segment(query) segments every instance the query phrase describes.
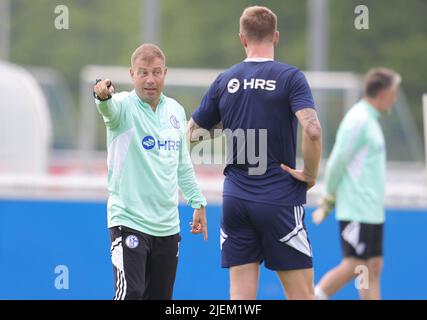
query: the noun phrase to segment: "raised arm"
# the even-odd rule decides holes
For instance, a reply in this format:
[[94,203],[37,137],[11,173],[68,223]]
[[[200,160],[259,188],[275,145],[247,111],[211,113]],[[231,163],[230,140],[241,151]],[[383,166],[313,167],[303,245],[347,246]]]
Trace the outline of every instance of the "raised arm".
[[114,88],[110,79],[106,79],[100,81],[95,85],[93,89],[97,99],[101,101],[104,101],[109,99],[114,91]]
[[119,123],[120,113],[119,103],[113,99],[112,95],[114,91],[114,88],[110,79],[105,79],[100,81],[94,86],[93,90],[98,111],[102,116],[107,127],[112,128],[116,127]]
[[305,108],[296,112],[295,114],[302,128],[302,154],[304,162],[304,166],[303,170],[298,170],[290,168],[282,164],[283,169],[293,175],[298,180],[306,182],[309,189],[314,185],[317,177],[319,164],[322,150],[322,136],[321,127],[315,109],[311,108]]

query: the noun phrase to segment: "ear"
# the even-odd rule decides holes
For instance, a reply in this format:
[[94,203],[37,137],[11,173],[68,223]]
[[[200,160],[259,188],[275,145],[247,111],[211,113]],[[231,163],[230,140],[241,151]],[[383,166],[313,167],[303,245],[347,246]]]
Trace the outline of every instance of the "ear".
[[133,79],[134,73],[134,72],[132,68],[132,66],[129,70],[130,75]]
[[381,90],[380,90],[377,95],[376,98],[377,99],[380,101],[384,101],[383,100],[387,94],[387,90],[383,90],[385,89]]
[[247,40],[246,38],[243,34],[239,33],[240,42],[244,48],[247,48],[248,42],[247,44]]
[[166,66],[164,69],[164,78],[167,74],[168,69]]
[[376,101],[382,111],[385,111],[385,106],[384,102],[386,98],[387,94],[387,91],[385,90],[380,90],[375,98]]
[[278,45],[280,36],[279,33],[279,31],[275,31],[273,43],[275,47]]

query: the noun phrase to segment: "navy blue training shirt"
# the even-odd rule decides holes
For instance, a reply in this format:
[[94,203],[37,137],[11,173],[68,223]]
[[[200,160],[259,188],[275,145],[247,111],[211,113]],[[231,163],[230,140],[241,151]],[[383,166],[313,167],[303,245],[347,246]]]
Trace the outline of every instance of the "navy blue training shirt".
[[[280,167],[282,163],[294,169],[296,164],[297,120],[295,113],[304,108],[315,108],[311,91],[304,75],[299,69],[293,66],[268,59],[248,59],[233,66],[217,77],[205,95],[200,105],[191,117],[201,127],[209,130],[221,121],[224,129],[228,129],[228,139],[233,139],[231,143],[227,143],[227,152],[228,158],[224,173],[225,177],[223,195],[236,197],[245,200],[286,206],[303,205],[306,201],[306,183],[298,181]],[[253,154],[257,157],[262,156],[263,147],[266,151],[264,171],[260,165],[261,161],[257,164],[249,155]],[[250,170],[258,167],[258,174],[253,174]],[[240,142],[242,131],[244,138]]]

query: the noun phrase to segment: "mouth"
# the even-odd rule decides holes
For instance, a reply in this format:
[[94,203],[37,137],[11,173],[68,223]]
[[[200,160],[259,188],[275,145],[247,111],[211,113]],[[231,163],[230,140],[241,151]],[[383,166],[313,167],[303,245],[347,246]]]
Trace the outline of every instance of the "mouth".
[[157,90],[157,88],[146,88],[144,87],[143,89],[148,92],[156,92]]

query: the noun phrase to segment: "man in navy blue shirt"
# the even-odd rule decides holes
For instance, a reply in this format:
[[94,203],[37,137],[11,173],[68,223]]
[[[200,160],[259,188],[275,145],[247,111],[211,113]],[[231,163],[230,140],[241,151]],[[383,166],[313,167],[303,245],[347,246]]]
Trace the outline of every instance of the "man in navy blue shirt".
[[[277,17],[269,8],[255,6],[245,9],[240,19],[240,40],[246,52],[247,59],[223,72],[212,84],[189,123],[189,135],[192,142],[199,139],[201,128],[209,130],[221,124],[227,137],[227,164],[224,171],[223,210],[221,225],[221,240],[222,266],[230,270],[230,299],[255,299],[258,287],[259,265],[263,260],[267,269],[277,271],[287,297],[291,299],[310,299],[314,298],[312,252],[304,222],[306,193],[315,183],[321,151],[321,130],[310,88],[302,72],[294,66],[274,61],[274,49],[278,42]],[[304,161],[304,170],[296,170],[296,145],[298,121],[302,127],[302,153]]]

